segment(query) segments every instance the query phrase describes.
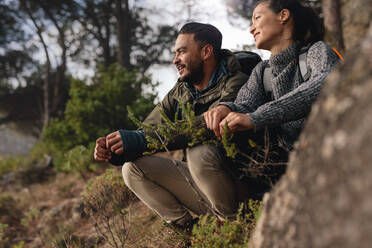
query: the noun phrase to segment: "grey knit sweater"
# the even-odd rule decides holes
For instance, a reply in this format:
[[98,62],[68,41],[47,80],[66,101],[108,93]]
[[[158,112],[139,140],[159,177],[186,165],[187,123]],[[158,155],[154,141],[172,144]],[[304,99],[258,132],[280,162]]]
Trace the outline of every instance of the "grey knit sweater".
[[[311,109],[313,103],[319,94],[324,80],[336,64],[338,60],[337,56],[326,43],[319,41],[310,47],[307,54],[307,62],[308,66],[311,70],[311,76],[307,81],[303,82],[297,60],[298,56],[296,52],[300,43],[296,42],[278,54],[271,56],[269,60],[263,61],[256,66],[246,84],[241,88],[235,101],[232,103],[225,102],[220,104],[230,107],[234,112],[247,113],[251,118],[257,130],[261,129],[266,126],[280,126],[280,135],[291,150],[303,127],[305,119]],[[264,70],[268,65],[272,69],[272,76],[273,101],[267,101],[265,97],[265,93],[262,79]]]

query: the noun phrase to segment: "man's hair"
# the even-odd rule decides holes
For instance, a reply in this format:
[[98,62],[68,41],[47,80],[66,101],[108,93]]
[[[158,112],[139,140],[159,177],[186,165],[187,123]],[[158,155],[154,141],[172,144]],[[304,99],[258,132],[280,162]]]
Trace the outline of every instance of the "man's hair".
[[204,47],[205,45],[210,44],[213,48],[214,54],[216,59],[218,58],[220,53],[222,41],[222,34],[217,28],[210,24],[206,24],[195,22],[191,22],[186,24],[179,30],[178,35],[183,34],[194,34],[194,40],[199,43],[200,48]]

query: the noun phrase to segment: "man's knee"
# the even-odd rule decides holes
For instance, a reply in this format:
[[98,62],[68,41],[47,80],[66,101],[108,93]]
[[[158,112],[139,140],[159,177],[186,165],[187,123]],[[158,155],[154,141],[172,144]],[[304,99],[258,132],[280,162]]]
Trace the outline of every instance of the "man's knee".
[[194,173],[201,174],[208,171],[215,170],[220,170],[222,165],[223,161],[222,157],[218,148],[213,145],[201,145],[193,148],[188,149],[187,156],[188,163],[189,167],[189,169],[193,171]]
[[136,167],[137,159],[136,161],[130,162],[126,162],[122,167],[122,175],[126,186],[127,186],[132,189],[132,185],[134,180],[138,180],[139,178],[143,177],[143,173],[139,170],[137,166]]

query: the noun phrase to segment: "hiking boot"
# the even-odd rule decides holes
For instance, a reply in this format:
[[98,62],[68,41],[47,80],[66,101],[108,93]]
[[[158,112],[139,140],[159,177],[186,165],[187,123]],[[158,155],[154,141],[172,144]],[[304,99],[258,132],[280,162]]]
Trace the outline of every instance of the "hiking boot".
[[185,234],[189,236],[192,234],[192,230],[195,223],[196,224],[199,220],[199,218],[193,218],[190,214],[186,214],[185,216],[177,220],[169,222],[164,222],[163,225],[172,229],[177,233],[181,234]]

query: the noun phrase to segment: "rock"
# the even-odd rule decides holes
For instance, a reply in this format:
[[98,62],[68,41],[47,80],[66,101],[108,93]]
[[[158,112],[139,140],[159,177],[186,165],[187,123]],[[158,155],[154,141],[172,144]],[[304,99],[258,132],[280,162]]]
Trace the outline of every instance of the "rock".
[[287,172],[269,195],[265,195],[262,213],[251,241],[251,247],[259,248],[280,247],[290,248],[299,247],[303,248],[332,247],[371,247],[372,241],[372,199],[371,195],[372,183],[372,54],[372,24],[366,38],[362,44],[349,52],[345,59],[345,64],[338,70],[329,76],[322,93],[312,110],[305,128],[295,148],[295,152],[291,154]]
[[361,42],[361,35],[367,33],[367,32],[371,18],[372,8],[372,4],[370,0],[341,0],[342,29],[343,37],[344,42],[346,50],[350,50],[352,49]]

